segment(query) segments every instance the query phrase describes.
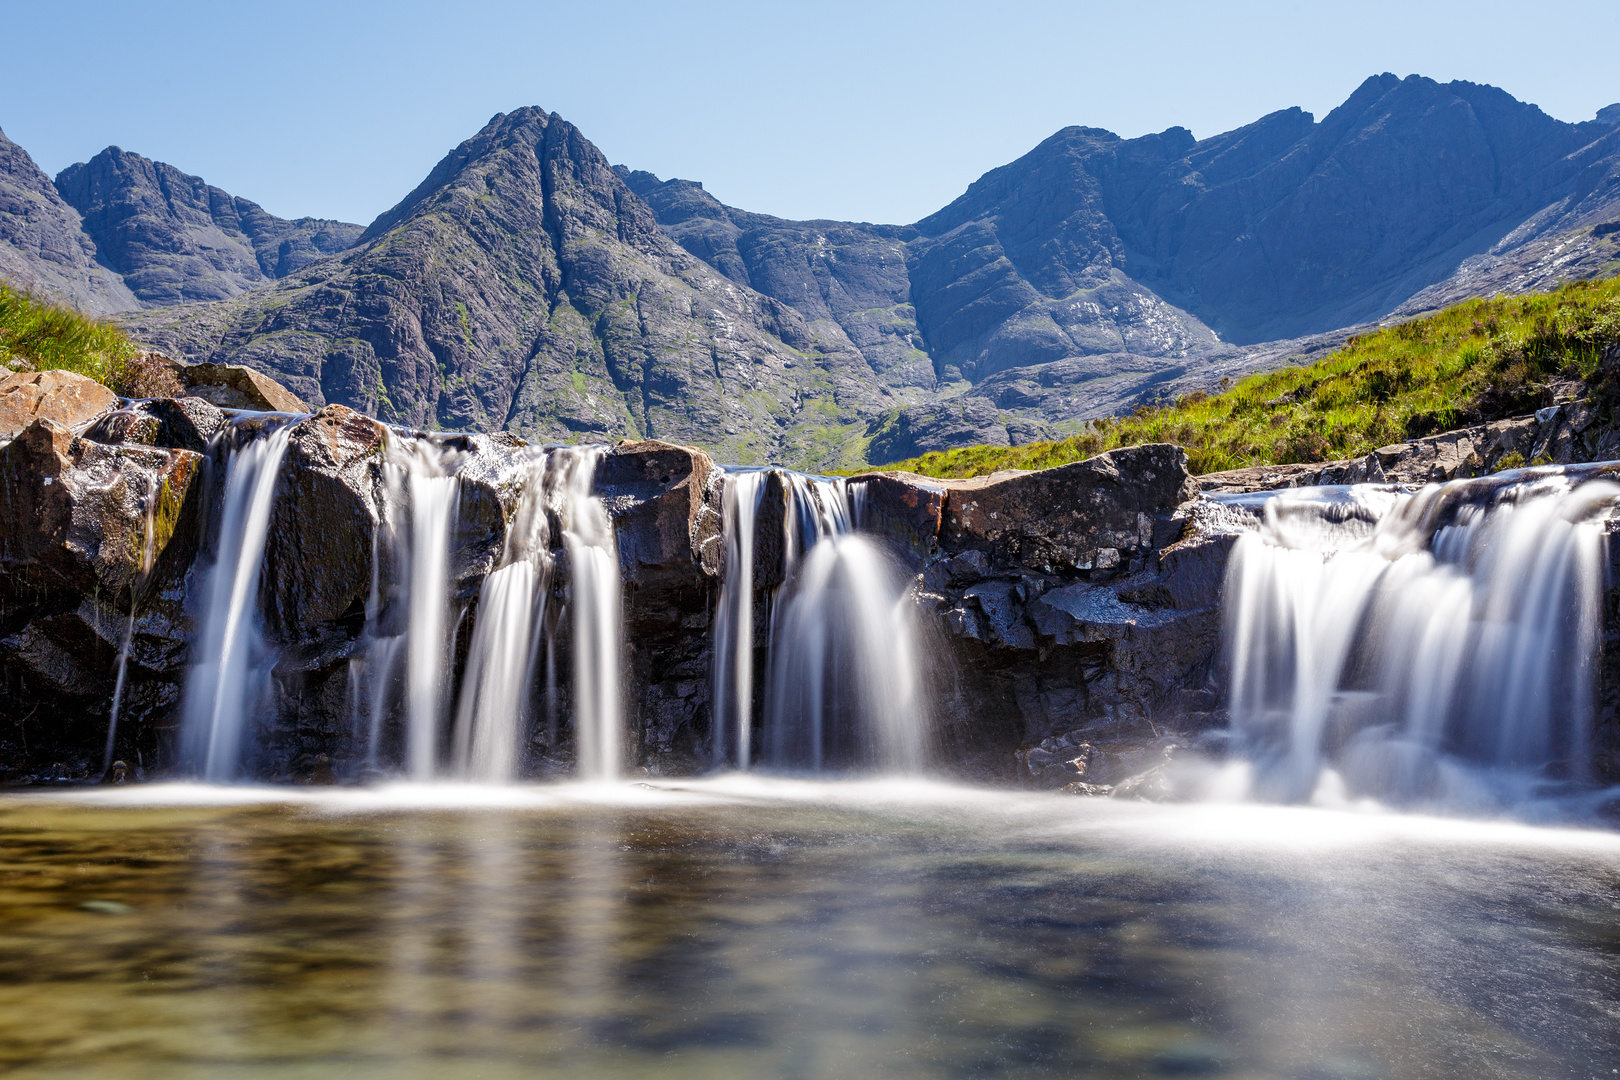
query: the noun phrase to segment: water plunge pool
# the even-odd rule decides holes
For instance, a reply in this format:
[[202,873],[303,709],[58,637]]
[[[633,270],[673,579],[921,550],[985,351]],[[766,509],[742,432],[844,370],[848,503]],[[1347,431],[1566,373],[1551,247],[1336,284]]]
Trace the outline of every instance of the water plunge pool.
[[1016,1077],[1601,1077],[1620,1064],[1620,836],[1607,832],[1295,807],[1136,804],[902,781],[816,782],[737,776],[635,785],[408,786],[315,791],[171,785],[0,800],[5,944],[0,954],[0,1069],[25,1077]]

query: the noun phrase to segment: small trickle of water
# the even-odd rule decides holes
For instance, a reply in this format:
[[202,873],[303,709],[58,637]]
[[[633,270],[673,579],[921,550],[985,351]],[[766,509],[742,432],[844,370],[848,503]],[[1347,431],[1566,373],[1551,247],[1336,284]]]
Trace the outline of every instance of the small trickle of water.
[[748,768],[752,759],[754,584],[754,549],[762,500],[774,478],[783,494],[782,585],[763,599],[770,604],[764,723],[759,742],[764,759],[773,767],[812,770],[862,768],[911,773],[922,769],[926,753],[926,706],[922,699],[910,597],[892,561],[876,543],[855,533],[861,490],[842,481],[777,470],[730,473],[723,502],[726,540],[712,679],[715,703],[713,759]]
[[155,522],[161,483],[155,476],[148,475],[146,491],[143,502],[143,524],[141,556],[138,572],[130,584],[130,612],[121,640],[116,662],[115,686],[109,713],[109,720],[104,757],[103,774],[111,769],[114,758],[117,731],[127,676],[128,665],[133,649],[133,642],[140,592],[155,564],[157,552]]
[[258,621],[258,594],[265,547],[279,471],[291,434],[290,424],[233,449],[229,447],[216,557],[206,575],[193,665],[186,684],[183,723],[185,745],[194,768],[206,781],[231,781],[241,766],[244,732],[268,682],[269,670]]
[[1233,735],[1254,765],[1256,794],[1272,799],[1301,802],[1315,794],[1329,767],[1350,792],[1400,802],[1514,802],[1588,779],[1593,665],[1597,647],[1605,549],[1601,518],[1612,512],[1620,487],[1551,474],[1509,484],[1462,481],[1403,496],[1376,489],[1337,489],[1278,496],[1265,505],[1262,528],[1239,539],[1231,557],[1226,585]]

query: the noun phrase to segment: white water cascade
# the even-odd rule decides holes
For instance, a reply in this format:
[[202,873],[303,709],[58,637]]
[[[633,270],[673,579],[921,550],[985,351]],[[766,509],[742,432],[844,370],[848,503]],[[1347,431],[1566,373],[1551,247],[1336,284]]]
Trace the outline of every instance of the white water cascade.
[[357,732],[364,731],[367,772],[387,773],[385,737],[389,717],[403,715],[402,765],[409,779],[509,783],[518,777],[533,717],[534,684],[544,664],[549,709],[555,706],[555,620],[547,611],[559,557],[567,557],[577,774],[584,779],[609,780],[618,776],[623,748],[621,689],[623,659],[620,572],[611,519],[592,486],[604,447],[557,447],[527,452],[516,478],[517,497],[500,557],[482,584],[453,711],[456,610],[452,603],[452,546],[457,524],[459,450],[430,440],[396,433],[384,469],[384,495],[367,617],[365,658],[351,665],[351,704]]
[[1226,590],[1233,735],[1237,752],[1252,763],[1254,794],[1270,800],[1302,801],[1323,793],[1322,784],[1390,802],[1483,809],[1567,790],[1588,779],[1588,744],[1605,556],[1603,521],[1620,499],[1620,486],[1553,469],[1428,487],[1412,495],[1377,487],[1303,490],[1269,498],[1259,530],[1239,538],[1229,563]]
[[620,684],[623,672],[621,573],[612,523],[602,499],[592,493],[595,469],[608,450],[599,446],[554,448],[562,514],[563,539],[569,562],[573,644],[574,705],[577,775],[585,780],[608,781],[619,776],[623,751],[623,721]]
[[716,764],[734,760],[739,768],[748,769],[751,760],[754,669],[754,545],[756,520],[768,472],[757,470],[728,472],[722,497],[723,531],[722,578],[713,639],[711,757]]
[[279,471],[290,437],[290,426],[285,426],[228,451],[217,551],[204,588],[195,658],[185,689],[183,732],[189,758],[200,777],[217,783],[233,779],[241,766],[245,730],[268,683],[269,670],[258,621],[258,599],[263,557]]
[[770,605],[764,724],[759,740],[762,756],[772,767],[818,771],[856,767],[893,772],[919,772],[926,756],[925,714],[912,621],[912,602],[889,557],[876,542],[856,532],[862,486],[775,469],[728,474],[723,502],[726,540],[715,640],[713,760],[748,768],[753,759],[754,548],[766,492],[780,492],[782,498],[781,585],[763,598]]
[[451,549],[460,495],[459,482],[454,474],[455,454],[429,436],[390,431],[382,463],[383,493],[373,560],[374,576],[368,605],[364,670],[369,711],[367,765],[378,767],[383,719],[402,699],[405,717],[404,762],[408,778],[421,783],[434,779],[439,770],[439,753],[451,689],[454,627],[450,591]]

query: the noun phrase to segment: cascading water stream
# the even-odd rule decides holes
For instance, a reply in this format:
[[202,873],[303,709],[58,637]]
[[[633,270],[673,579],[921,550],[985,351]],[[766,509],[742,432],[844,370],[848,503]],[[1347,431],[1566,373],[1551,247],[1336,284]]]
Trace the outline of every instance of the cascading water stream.
[[1232,553],[1227,576],[1227,637],[1231,666],[1231,710],[1236,749],[1253,764],[1255,794],[1278,801],[1305,801],[1330,777],[1353,793],[1395,802],[1479,806],[1514,802],[1588,780],[1588,739],[1605,549],[1602,522],[1620,496],[1614,484],[1541,471],[1517,480],[1460,481],[1410,494],[1375,488],[1325,489],[1277,496],[1265,503],[1260,530],[1240,537]]
[[[395,434],[384,469],[381,512],[367,609],[365,659],[351,662],[350,706],[357,738],[364,736],[367,772],[381,773],[390,716],[402,715],[404,772],[416,782],[445,778],[482,783],[506,783],[517,779],[532,720],[533,687],[544,656],[548,714],[555,706],[554,636],[558,621],[546,612],[558,559],[566,552],[569,612],[572,624],[573,694],[577,772],[582,779],[609,780],[618,776],[623,747],[621,689],[623,655],[620,572],[611,518],[592,484],[605,447],[559,447],[528,451],[518,459],[517,498],[500,556],[481,585],[459,688],[454,687],[454,619],[451,601],[452,551],[457,524],[459,450],[426,437]],[[547,746],[555,744],[554,719],[548,715]],[[447,733],[449,757],[440,761]]]
[[716,764],[730,760],[746,770],[752,761],[755,536],[767,491],[782,493],[781,586],[771,594],[762,751],[772,767],[813,770],[859,767],[895,772],[919,771],[925,758],[924,715],[910,599],[889,558],[877,543],[856,533],[861,486],[774,469],[729,474],[723,501],[726,541],[711,680],[716,704],[712,755]]
[[553,571],[546,500],[550,457],[544,454],[526,464],[519,504],[508,527],[501,563],[484,581],[456,719],[455,754],[459,774],[468,781],[505,783],[516,779],[522,738],[529,715],[528,699]]
[[280,466],[290,438],[290,426],[283,426],[228,452],[218,544],[214,562],[207,574],[195,661],[187,681],[183,723],[186,746],[194,768],[203,779],[219,783],[233,779],[241,764],[243,735],[268,679],[257,616],[258,595],[264,552]]
[[623,750],[623,724],[620,682],[623,668],[621,574],[612,522],[603,501],[592,492],[594,477],[606,447],[586,446],[553,449],[562,504],[563,539],[569,562],[573,642],[574,704],[577,774],[584,779],[604,782],[618,777]]
[[751,755],[754,666],[754,528],[767,474],[756,470],[727,473],[722,499],[723,521],[722,579],[714,631],[712,686],[712,760],[718,763],[734,759],[741,770],[749,768]]
[[366,693],[353,695],[356,703],[362,696],[368,704],[367,765],[377,769],[383,720],[397,701],[402,701],[405,720],[404,762],[407,775],[416,782],[430,782],[439,772],[439,751],[451,689],[452,631],[450,584],[452,539],[456,526],[460,487],[454,472],[455,454],[428,436],[391,431],[383,454],[380,517],[373,557],[373,583],[368,601],[364,668]]

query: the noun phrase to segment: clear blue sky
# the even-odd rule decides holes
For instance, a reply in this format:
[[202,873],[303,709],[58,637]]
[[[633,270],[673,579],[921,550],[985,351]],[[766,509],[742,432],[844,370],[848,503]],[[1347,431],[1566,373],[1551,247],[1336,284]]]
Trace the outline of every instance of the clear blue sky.
[[498,112],[536,103],[575,122],[614,162],[698,180],[731,205],[787,216],[909,222],[945,204],[982,172],[1018,156],[1063,125],[1086,124],[1133,136],[1182,124],[1203,138],[1295,104],[1322,116],[1369,75],[1384,71],[1492,83],[1562,119],[1580,121],[1620,96],[1618,2],[1516,3],[1075,3],[1029,2],[603,3],[240,2],[50,3],[4,0],[8,41],[0,126],[51,174],[111,143],[170,163],[284,216],[316,215],[366,222],[408,192],[443,154]]

